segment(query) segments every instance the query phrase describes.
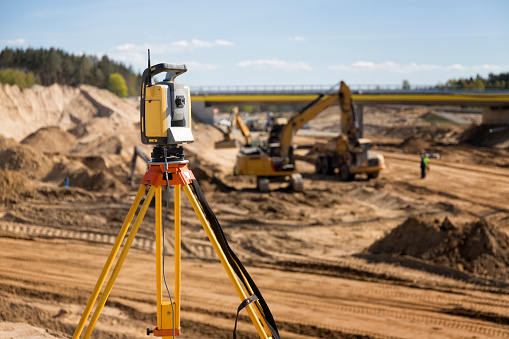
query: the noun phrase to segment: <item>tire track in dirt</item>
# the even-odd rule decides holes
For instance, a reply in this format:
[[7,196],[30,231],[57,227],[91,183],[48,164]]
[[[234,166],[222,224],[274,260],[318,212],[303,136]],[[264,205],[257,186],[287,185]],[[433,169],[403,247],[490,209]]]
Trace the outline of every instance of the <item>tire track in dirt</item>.
[[[504,198],[509,192],[509,171],[505,170],[484,172],[476,169],[477,165],[471,165],[471,167],[459,168],[455,165],[436,161],[432,165],[433,169],[428,180],[428,177],[424,181],[418,180],[406,180],[410,178],[404,178],[404,180],[392,180],[391,184],[409,191],[419,191],[428,196],[438,195],[457,202],[462,201],[504,212],[509,212],[509,207]],[[415,160],[401,157],[391,159],[390,163],[392,172],[398,170],[398,173],[408,173],[409,163],[412,168],[417,166]],[[487,185],[491,186],[497,184],[499,188],[496,195],[493,194],[495,190],[486,190]],[[507,172],[507,176],[503,174]]]
[[[0,230],[9,234],[32,237],[71,240],[77,240],[96,243],[113,245],[116,241],[117,235],[113,235],[105,233],[86,231],[63,230],[59,228],[9,223],[0,223]],[[188,241],[182,240],[183,255],[189,255],[195,258],[203,260],[214,260],[218,257],[210,243],[200,244],[192,240]],[[151,253],[155,252],[156,246],[155,240],[143,237],[137,234],[131,246],[133,248]],[[165,254],[172,255],[174,247],[173,243],[165,238]],[[129,234],[128,232],[122,243],[124,245]]]
[[[423,324],[430,326],[441,326],[441,327],[467,331],[467,332],[485,335],[490,337],[509,338],[509,326],[497,325],[491,326],[478,324],[479,321],[475,320],[454,319],[454,316],[447,316],[438,309],[425,312],[428,314],[417,313],[415,308],[407,308],[400,310],[402,305],[394,304],[393,306],[385,307],[374,306],[373,304],[368,307],[366,305],[358,306],[329,300],[325,301],[317,301],[315,296],[311,297],[303,294],[296,298],[293,294],[285,294],[282,290],[280,292],[271,296],[271,300],[294,307],[301,307],[305,305],[321,306],[321,309],[326,309],[334,304],[335,313],[339,311],[350,314],[373,316],[377,318],[391,318],[400,321]],[[322,326],[332,330],[345,332],[345,328],[332,326]],[[287,321],[305,324],[300,318],[293,318],[286,318]],[[352,303],[352,296],[350,296],[348,303]],[[368,305],[368,299],[364,302]]]
[[[0,223],[0,231],[2,231],[16,235],[22,235],[34,237],[58,239],[79,240],[89,242],[113,245],[117,237],[111,234],[86,231],[63,230],[59,228],[54,228],[46,226],[40,226],[5,223]],[[134,248],[150,252],[155,251],[155,241],[147,238],[141,237],[138,234],[135,238],[131,247]],[[124,245],[128,234],[127,234],[122,244]]]

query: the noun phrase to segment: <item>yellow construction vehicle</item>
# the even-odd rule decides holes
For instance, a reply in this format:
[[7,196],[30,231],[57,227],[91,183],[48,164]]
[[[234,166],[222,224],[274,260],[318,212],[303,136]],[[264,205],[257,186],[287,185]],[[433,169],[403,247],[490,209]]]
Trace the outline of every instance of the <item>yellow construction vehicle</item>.
[[269,182],[286,181],[290,181],[292,188],[296,191],[303,191],[303,185],[302,176],[296,170],[294,152],[293,137],[297,130],[301,128],[310,120],[329,106],[338,103],[339,93],[335,92],[327,94],[323,94],[294,115],[289,121],[283,118],[275,119],[268,138],[267,142],[261,144],[256,147],[247,147],[241,150],[237,156],[236,163],[234,170],[234,175],[243,175],[256,176],[258,190],[264,192],[269,191]]
[[217,127],[223,134],[223,140],[219,141],[215,143],[215,148],[237,148],[237,142],[232,136],[234,125],[236,125],[240,131],[243,136],[245,141],[244,146],[247,147],[251,146],[250,130],[244,123],[239,113],[238,107],[234,107],[230,114],[229,123],[225,131],[218,127]]
[[366,173],[369,178],[376,178],[385,167],[384,156],[371,150],[371,140],[363,138],[359,138],[359,132],[358,119],[354,107],[349,87],[344,82],[340,82],[339,99],[341,111],[341,124],[343,133],[328,143],[317,143],[313,149],[319,153],[315,165],[317,173],[333,175],[338,170],[341,180],[346,181],[354,180],[356,174]]

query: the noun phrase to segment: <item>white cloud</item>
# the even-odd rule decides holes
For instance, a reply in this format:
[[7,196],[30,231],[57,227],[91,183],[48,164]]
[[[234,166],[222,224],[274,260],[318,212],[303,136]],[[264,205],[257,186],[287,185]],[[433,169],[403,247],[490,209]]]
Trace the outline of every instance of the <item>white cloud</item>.
[[348,65],[333,65],[329,66],[329,69],[338,70],[351,71],[378,70],[382,70],[400,73],[406,73],[419,71],[423,71],[436,70],[441,68],[441,66],[432,64],[418,64],[414,62],[404,65],[389,61],[378,63],[373,62],[369,61],[358,61]]
[[26,44],[26,40],[22,38],[18,38],[20,39],[16,39],[3,41],[6,45],[24,45]]
[[274,59],[261,59],[257,60],[247,60],[236,63],[238,67],[256,69],[282,69],[288,71],[301,71],[299,70],[309,71],[313,69],[306,63],[304,62],[291,62],[282,60]]
[[287,40],[292,41],[304,41],[305,39],[304,37],[300,36],[293,36],[295,37],[291,37]]
[[497,65],[483,64],[481,65],[475,66],[474,65],[473,70],[480,71],[478,70],[485,71],[497,71],[502,69],[503,67]]
[[197,70],[211,70],[219,68],[219,66],[218,65],[210,64],[206,64],[198,62],[190,61],[185,63],[188,69]]
[[375,63],[371,62],[361,61],[359,61],[352,64],[352,67],[358,69],[375,69],[376,67]]
[[147,44],[137,45],[129,43],[117,46],[113,50],[114,52],[141,53],[146,54],[147,49],[150,48],[151,52],[155,53],[162,53],[166,54],[173,53],[178,53],[186,51],[192,51],[196,49],[216,47],[217,46],[231,46],[234,44],[225,40],[205,41],[196,39],[192,39],[191,41],[182,40],[174,41],[169,43],[163,44],[157,44],[152,46]]
[[190,44],[191,48],[201,48],[212,47],[214,46],[214,42],[202,41],[203,40],[193,39]]
[[454,64],[450,66],[449,65],[448,69],[455,70],[465,70],[465,66],[464,66],[460,64]]
[[224,40],[215,40],[215,43],[220,46],[233,46],[236,45],[232,42],[231,42]]
[[[225,40],[206,41],[197,39],[193,39],[189,41],[185,40],[179,40],[167,43],[151,45],[149,44],[140,44],[140,45],[129,43],[118,45],[108,52],[108,56],[115,60],[123,62],[127,65],[131,65],[135,68],[144,69],[147,64],[147,50],[150,49],[152,63],[165,62],[174,62],[168,59],[168,54],[176,54],[186,52],[191,52],[197,50],[218,47],[233,46],[233,43]],[[207,64],[197,64],[197,69],[212,69],[216,67],[215,65]]]

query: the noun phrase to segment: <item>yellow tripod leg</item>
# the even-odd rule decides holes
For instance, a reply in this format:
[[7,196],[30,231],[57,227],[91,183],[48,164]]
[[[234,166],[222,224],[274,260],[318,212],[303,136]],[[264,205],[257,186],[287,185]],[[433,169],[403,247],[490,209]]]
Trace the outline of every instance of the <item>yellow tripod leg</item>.
[[[176,332],[180,327],[180,304],[181,262],[181,232],[180,189],[180,185],[174,185],[175,239],[175,299],[171,314],[172,318],[168,319],[164,311],[170,304],[162,301],[162,284],[164,271],[162,265],[162,258],[164,254],[162,251],[162,244],[165,240],[162,236],[162,214],[161,209],[162,203],[161,194],[162,188],[158,187],[156,190],[156,251],[156,274],[157,318],[157,329],[162,330],[175,329]],[[162,339],[167,339],[172,338],[169,336],[163,336]]]
[[155,212],[156,241],[156,286],[157,308],[157,326],[160,330],[162,327],[162,317],[161,313],[162,295],[162,247],[161,245],[164,240],[161,236],[162,224],[162,210],[161,187],[157,186],[155,194],[156,199]]
[[174,204],[175,226],[175,245],[174,243],[175,251],[175,328],[180,328],[180,322],[181,288],[181,196],[180,185],[174,185]]
[[108,297],[111,292],[113,285],[130,248],[143,219],[144,216],[153,197],[156,190],[156,186],[151,186],[151,187],[147,194],[146,198],[136,219],[129,236],[126,241],[118,260],[103,293],[101,298],[91,319],[84,336],[84,339],[90,338],[91,333],[94,327],[105,304]]
[[127,231],[136,211],[143,196],[146,186],[142,184],[132,204],[127,216],[114,244],[109,256],[105,264],[86,307],[83,313],[79,323],[73,335],[72,339],[78,339],[84,327],[86,321],[102,287],[108,273],[111,268],[113,261],[116,256]]
[[[209,224],[196,198],[189,187],[189,185],[182,186],[186,194],[193,207],[193,208],[199,219],[220,260],[234,287],[242,302],[249,297],[249,296],[243,288],[237,278],[235,274],[211,229]],[[270,338],[265,331],[264,327],[261,323],[255,312],[255,310],[252,304],[245,307],[261,339],[266,339]]]

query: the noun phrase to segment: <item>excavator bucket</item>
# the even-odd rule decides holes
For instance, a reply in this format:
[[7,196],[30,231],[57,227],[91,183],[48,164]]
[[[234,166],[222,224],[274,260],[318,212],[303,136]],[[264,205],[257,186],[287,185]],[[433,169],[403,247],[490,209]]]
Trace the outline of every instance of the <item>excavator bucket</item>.
[[236,140],[223,140],[221,141],[215,142],[215,149],[236,148],[237,148],[237,144]]

